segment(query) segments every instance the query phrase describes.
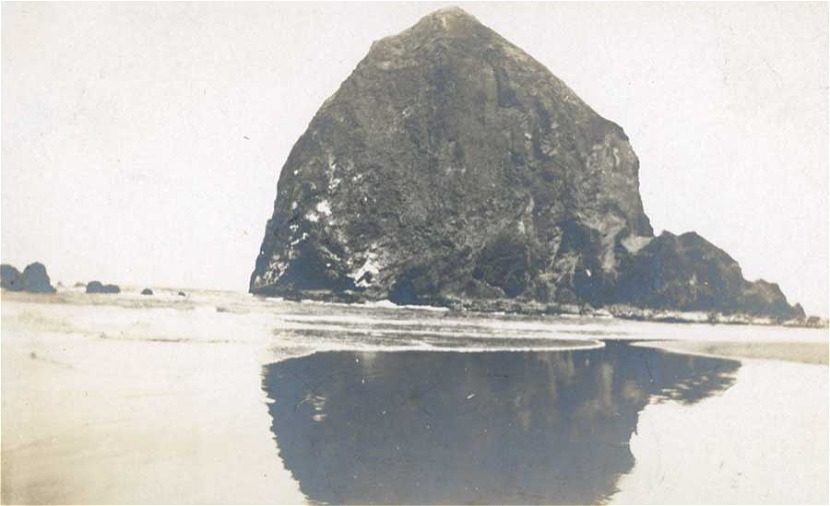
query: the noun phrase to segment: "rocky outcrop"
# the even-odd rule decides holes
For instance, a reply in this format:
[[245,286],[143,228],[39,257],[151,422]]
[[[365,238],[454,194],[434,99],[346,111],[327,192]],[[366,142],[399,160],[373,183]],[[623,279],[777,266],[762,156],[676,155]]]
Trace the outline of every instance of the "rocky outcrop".
[[749,282],[744,279],[739,264],[726,253],[693,232],[677,236],[665,231],[639,250],[636,254],[626,257],[619,279],[610,293],[609,301],[630,304],[642,307],[675,309],[685,311],[705,311],[714,309],[726,313],[741,313],[758,316],[768,316],[785,319],[804,318],[804,312],[800,305],[790,306],[777,284],[764,281]]
[[429,15],[403,33],[377,42],[337,92],[322,106],[292,150],[279,177],[277,197],[250,283],[250,291],[258,294],[342,299],[388,299],[401,304],[473,305],[486,308],[512,303],[601,306],[616,303],[773,314],[782,318],[798,316],[774,284],[745,282],[736,261],[695,234],[654,236],[639,195],[638,160],[622,128],[598,115],[544,66],[460,9],[445,9]]
[[141,295],[148,295],[146,296],[154,295],[154,294],[153,290],[149,288],[146,288],[141,291]]
[[33,293],[55,293],[56,291],[51,282],[44,265],[38,262],[34,262],[26,267],[22,274],[13,266],[6,264],[0,265],[0,285],[3,289],[11,291],[21,291]]
[[120,289],[117,285],[111,284],[103,284],[98,281],[90,281],[86,286],[86,293],[103,294],[116,294],[120,293]]
[[20,279],[21,274],[16,268],[8,264],[2,264],[0,267],[0,287],[5,290],[16,291],[22,291],[22,285]]

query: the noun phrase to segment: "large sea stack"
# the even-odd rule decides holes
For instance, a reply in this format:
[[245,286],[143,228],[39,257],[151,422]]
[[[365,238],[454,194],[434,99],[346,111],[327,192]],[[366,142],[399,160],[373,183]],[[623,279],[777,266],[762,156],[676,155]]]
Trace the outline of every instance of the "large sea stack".
[[324,103],[293,148],[280,174],[276,201],[249,286],[255,294],[350,300],[389,300],[402,304],[470,305],[485,309],[505,304],[588,305],[595,307],[622,304],[644,307],[764,315],[784,319],[804,316],[800,308],[790,306],[776,284],[745,281],[736,261],[695,233],[655,237],[639,196],[638,160],[622,128],[597,114],[547,68],[459,8],[433,12],[401,34],[378,41],[334,95]]

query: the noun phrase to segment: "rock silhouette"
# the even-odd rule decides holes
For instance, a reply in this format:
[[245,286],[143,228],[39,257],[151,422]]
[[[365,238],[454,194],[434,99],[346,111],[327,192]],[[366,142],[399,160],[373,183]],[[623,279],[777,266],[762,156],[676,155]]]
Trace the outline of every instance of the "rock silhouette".
[[12,291],[22,291],[22,285],[20,281],[20,272],[14,267],[8,264],[2,264],[0,267],[0,285],[4,289]]
[[120,293],[120,289],[117,285],[111,284],[103,284],[98,281],[90,281],[86,286],[86,293],[116,294]]
[[250,282],[250,291],[255,294],[347,300],[389,300],[401,304],[428,304],[496,309],[510,303],[592,305],[632,304],[643,307],[747,313],[785,319],[804,316],[789,303],[775,284],[745,281],[736,261],[696,234],[654,236],[639,193],[639,161],[621,127],[597,114],[547,68],[462,10],[453,7],[432,13],[401,34],[375,42],[366,56],[330,99],[324,103],[292,150],[279,178],[277,196]]
[[21,274],[15,267],[8,264],[3,264],[0,267],[0,285],[4,289],[12,291],[21,291],[35,293],[55,293],[56,291],[52,285],[44,265],[38,262],[34,262],[26,267]]

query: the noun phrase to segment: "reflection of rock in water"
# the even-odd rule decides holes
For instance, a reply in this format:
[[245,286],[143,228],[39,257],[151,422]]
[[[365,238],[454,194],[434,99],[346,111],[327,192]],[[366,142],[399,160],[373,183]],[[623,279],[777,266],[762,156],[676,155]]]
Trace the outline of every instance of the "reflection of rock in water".
[[392,352],[366,353],[328,352],[268,365],[264,384],[269,396],[277,401],[269,407],[282,458],[311,501],[333,503],[596,503],[614,492],[617,478],[630,470],[635,462],[627,444],[636,426],[638,414],[652,396],[691,403],[729,387],[740,364],[734,361],[669,354],[611,343],[605,349],[565,352],[508,352],[474,353]]

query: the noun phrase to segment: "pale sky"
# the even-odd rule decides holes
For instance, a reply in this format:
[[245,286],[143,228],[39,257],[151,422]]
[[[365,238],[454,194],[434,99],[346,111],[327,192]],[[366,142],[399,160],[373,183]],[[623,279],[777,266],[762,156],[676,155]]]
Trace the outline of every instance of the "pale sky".
[[[230,289],[245,291],[276,193],[277,176],[291,148],[323,101],[335,91],[377,39],[399,32],[446,3],[372,4],[198,3],[2,3],[2,260],[21,268],[34,260],[44,262],[54,282],[99,280],[131,285]],[[826,3],[694,3],[538,4],[456,3],[547,66],[601,115],[623,126],[641,163],[640,180],[644,206],[656,230],[696,231],[738,259],[747,278],[778,282],[791,302],[801,302],[809,313],[828,315],[828,8]]]

